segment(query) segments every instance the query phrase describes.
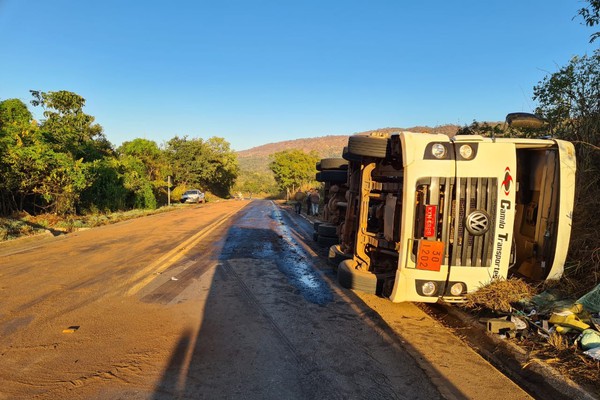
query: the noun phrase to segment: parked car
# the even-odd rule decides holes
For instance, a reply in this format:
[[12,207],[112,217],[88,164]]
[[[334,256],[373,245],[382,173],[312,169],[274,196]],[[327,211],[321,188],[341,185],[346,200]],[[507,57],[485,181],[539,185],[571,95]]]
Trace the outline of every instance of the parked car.
[[191,189],[193,190],[188,190],[182,195],[181,199],[181,203],[204,203],[205,201],[205,194],[201,191],[197,189]]

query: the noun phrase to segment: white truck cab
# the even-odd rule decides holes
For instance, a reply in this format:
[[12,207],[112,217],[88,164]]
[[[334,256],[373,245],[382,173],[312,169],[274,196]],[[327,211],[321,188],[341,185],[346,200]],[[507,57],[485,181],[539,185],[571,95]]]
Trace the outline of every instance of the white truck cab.
[[[476,135],[458,135],[451,138],[445,135],[402,132],[388,136],[385,157],[363,156],[360,169],[359,188],[354,187],[356,223],[353,257],[340,263],[338,277],[342,286],[353,287],[371,281],[378,292],[397,302],[407,301],[436,302],[441,299],[450,302],[464,301],[464,295],[494,280],[514,275],[533,281],[561,278],[563,272],[570,236],[575,184],[575,151],[571,143],[555,139],[488,138]],[[361,139],[360,153],[365,147],[365,139]]]

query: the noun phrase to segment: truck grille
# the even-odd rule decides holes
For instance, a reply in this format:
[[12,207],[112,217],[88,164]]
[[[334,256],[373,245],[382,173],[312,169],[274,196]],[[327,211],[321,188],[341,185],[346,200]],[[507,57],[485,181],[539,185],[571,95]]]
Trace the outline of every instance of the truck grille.
[[[415,238],[423,238],[423,228],[424,208],[426,204],[438,206],[436,239],[445,242],[445,264],[450,265],[490,267],[492,263],[493,241],[495,226],[495,212],[497,204],[497,178],[459,178],[433,177],[420,182],[417,186],[416,199],[417,205],[415,227]],[[481,211],[487,218],[488,232],[477,235],[470,232],[465,225],[466,219],[473,211]]]

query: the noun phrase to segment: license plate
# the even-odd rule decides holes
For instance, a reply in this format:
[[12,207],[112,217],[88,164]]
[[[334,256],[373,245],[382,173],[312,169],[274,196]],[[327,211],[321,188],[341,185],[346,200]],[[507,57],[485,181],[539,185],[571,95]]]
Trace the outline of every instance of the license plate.
[[417,269],[433,271],[440,271],[443,260],[443,255],[445,246],[444,242],[436,241],[420,240],[419,243],[416,265]]
[[424,236],[426,237],[435,237],[436,235],[437,205],[427,205],[425,209],[425,213]]

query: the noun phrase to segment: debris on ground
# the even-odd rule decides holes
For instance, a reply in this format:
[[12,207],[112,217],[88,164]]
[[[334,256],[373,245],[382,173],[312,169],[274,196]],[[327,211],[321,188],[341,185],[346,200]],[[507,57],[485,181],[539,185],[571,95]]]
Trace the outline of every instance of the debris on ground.
[[557,289],[549,289],[537,294],[535,290],[521,279],[511,279],[495,281],[466,296],[466,302],[462,305],[480,315],[479,321],[485,325],[488,332],[501,338],[518,340],[521,347],[530,350],[530,358],[541,358],[552,364],[557,370],[582,383],[597,383],[600,379],[600,284],[577,300],[564,295]]
[[587,329],[582,332],[579,341],[583,350],[588,350],[600,347],[600,333],[592,329]]
[[63,329],[62,333],[73,333],[77,331],[80,327],[81,326],[70,326],[67,328]]
[[584,354],[598,361],[600,361],[600,347],[596,347],[598,348],[595,348],[585,351]]
[[600,313],[600,284],[596,286],[596,287],[576,301],[577,304],[581,304],[588,312],[595,313]]

